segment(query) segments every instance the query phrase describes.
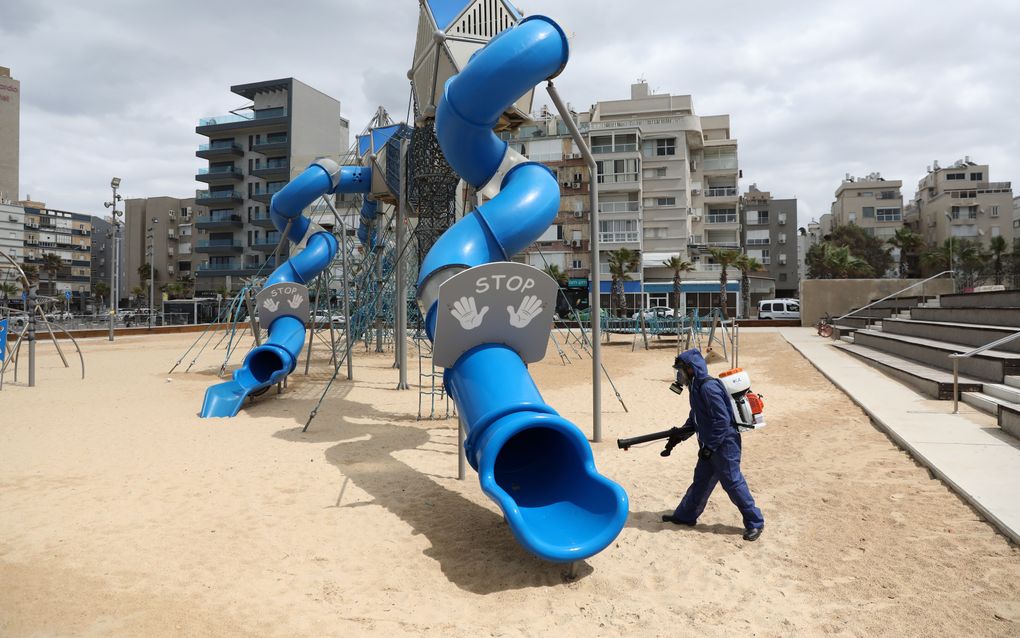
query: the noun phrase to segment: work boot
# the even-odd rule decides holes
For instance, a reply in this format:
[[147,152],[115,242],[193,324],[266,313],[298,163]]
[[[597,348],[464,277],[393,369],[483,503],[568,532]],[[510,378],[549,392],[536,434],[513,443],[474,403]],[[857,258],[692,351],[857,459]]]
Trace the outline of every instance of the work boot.
[[666,515],[662,515],[662,521],[672,523],[678,525],[690,526],[691,527],[695,526],[696,522],[686,521],[680,520],[675,518],[674,514],[668,514]]
[[763,530],[764,526],[757,528],[750,528],[746,529],[743,535],[743,540],[751,542],[756,541],[760,536]]

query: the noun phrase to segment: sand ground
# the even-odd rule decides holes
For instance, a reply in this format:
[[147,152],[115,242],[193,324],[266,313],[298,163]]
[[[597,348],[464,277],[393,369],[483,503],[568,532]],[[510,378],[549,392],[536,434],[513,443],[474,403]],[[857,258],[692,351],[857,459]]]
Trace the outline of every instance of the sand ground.
[[[868,418],[775,333],[743,331],[741,362],[766,400],[767,429],[744,436],[744,471],[768,523],[759,543],[742,542],[739,513],[718,490],[696,529],[665,527],[658,517],[674,507],[690,479],[697,451],[690,441],[663,460],[656,445],[620,452],[614,439],[669,427],[686,417],[686,400],[668,392],[672,347],[633,352],[628,341],[605,348],[605,361],[630,411],[625,413],[606,385],[604,403],[605,442],[593,446],[599,470],[624,485],[632,503],[628,524],[612,547],[581,564],[577,580],[565,579],[563,566],[544,563],[521,550],[469,470],[468,481],[456,481],[456,420],[416,421],[417,391],[396,391],[392,355],[357,355],[356,381],[337,380],[307,435],[300,430],[324,383],[326,362],[313,362],[311,376],[295,374],[285,395],[262,399],[231,420],[201,420],[195,415],[224,353],[208,351],[189,374],[166,372],[194,337],[189,335],[86,340],[87,381],[62,368],[49,345],[43,347],[37,388],[6,385],[0,401],[0,636],[291,636],[424,635],[449,636],[791,636],[1020,636],[1020,551],[869,423]],[[531,367],[547,401],[587,432],[590,427],[589,360],[564,365],[550,348],[550,357]]]

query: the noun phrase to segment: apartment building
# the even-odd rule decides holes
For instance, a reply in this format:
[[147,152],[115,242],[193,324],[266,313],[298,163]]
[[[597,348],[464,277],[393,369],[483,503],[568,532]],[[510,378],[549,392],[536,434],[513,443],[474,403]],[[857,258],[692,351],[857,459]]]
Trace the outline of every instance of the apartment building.
[[989,165],[976,164],[967,157],[948,167],[940,167],[937,161],[928,167],[926,175],[920,180],[912,203],[917,212],[917,231],[928,245],[941,245],[949,236],[979,241],[986,246],[994,236],[1004,236],[1011,247],[1017,235],[1014,230],[1013,194],[1010,182],[991,182]]
[[0,202],[11,202],[19,200],[20,126],[20,82],[12,77],[9,68],[0,66]]
[[[533,122],[523,126],[511,136],[505,135],[512,147],[532,160],[542,162],[556,174],[560,187],[560,212],[544,234],[517,258],[521,261],[544,270],[548,264],[557,267],[567,278],[566,294],[575,306],[588,297],[590,269],[590,178],[585,162],[562,120],[544,109]],[[579,114],[574,113],[575,122],[583,125],[587,120],[587,113]]]
[[766,273],[759,273],[775,280],[775,296],[782,298],[799,298],[799,268],[797,224],[797,199],[774,199],[770,192],[760,190],[753,183],[741,199],[742,228],[741,235],[746,254],[759,260],[766,269]]
[[231,91],[249,102],[227,115],[201,119],[195,130],[209,139],[200,146],[195,155],[209,162],[196,174],[196,180],[208,184],[208,189],[196,192],[196,205],[207,211],[195,217],[190,266],[196,277],[196,294],[238,289],[245,277],[268,273],[275,266],[273,254],[281,238],[269,218],[268,210],[271,196],[318,158],[327,157],[338,161],[348,146],[349,124],[341,115],[340,102],[293,78],[286,78],[232,86]]
[[807,267],[806,256],[811,247],[821,242],[823,237],[821,225],[819,221],[812,219],[806,226],[798,229],[797,251],[798,267],[798,279],[802,281],[807,278]]
[[108,287],[110,286],[113,267],[113,225],[109,218],[93,216],[91,220],[92,226],[91,286],[93,293],[94,310],[104,309],[109,307],[110,298],[109,294],[100,296],[97,292],[97,283],[102,282]]
[[[0,202],[0,249],[20,264],[25,257],[24,230],[25,221],[24,217],[25,213],[22,206],[12,203]],[[7,265],[4,261],[0,261],[0,270]],[[0,273],[0,281],[4,277]]]
[[903,213],[902,180],[887,180],[876,172],[860,178],[847,174],[835,193],[835,199],[831,208],[833,228],[852,224],[860,227],[870,234],[884,240],[891,238],[897,229],[903,226]]
[[[34,266],[38,271],[41,294],[53,297],[61,297],[70,292],[70,306],[72,310],[83,311],[91,294],[91,255],[92,227],[91,216],[72,212],[50,209],[42,202],[24,201],[24,222],[25,264]],[[49,254],[56,254],[60,259],[60,265],[54,273],[47,268],[45,256]]]
[[[195,257],[193,242],[195,220],[204,218],[206,212],[203,207],[198,207],[193,198],[184,199],[161,196],[125,200],[125,212],[121,243],[123,268],[121,298],[128,299],[135,287],[145,287],[139,268],[146,263],[152,263],[156,287],[194,277],[192,261]],[[148,288],[144,291],[147,299]]]

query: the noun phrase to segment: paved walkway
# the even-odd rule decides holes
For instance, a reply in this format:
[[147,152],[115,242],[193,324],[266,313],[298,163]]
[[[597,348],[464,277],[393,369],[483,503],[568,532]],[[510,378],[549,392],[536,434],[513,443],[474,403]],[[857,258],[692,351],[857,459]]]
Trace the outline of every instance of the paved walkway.
[[1020,543],[1020,442],[999,429],[995,418],[960,402],[960,414],[952,415],[952,402],[930,399],[833,346],[831,341],[817,336],[813,328],[784,328],[779,330],[786,340],[857,404],[895,441],[950,486],[1015,543]]

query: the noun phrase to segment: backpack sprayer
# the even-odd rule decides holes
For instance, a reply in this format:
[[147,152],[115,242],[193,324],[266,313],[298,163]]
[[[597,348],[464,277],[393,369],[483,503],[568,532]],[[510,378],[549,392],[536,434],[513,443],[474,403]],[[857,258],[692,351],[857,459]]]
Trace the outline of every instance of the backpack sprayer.
[[[734,418],[733,427],[739,432],[759,429],[765,426],[763,397],[759,394],[752,393],[750,389],[750,379],[748,373],[740,368],[735,368],[720,374],[716,380],[721,383],[730,399],[732,411]],[[629,438],[617,439],[618,447],[625,451],[634,445],[663,439],[667,439],[665,447],[659,454],[664,457],[669,456],[675,446],[696,434],[694,424],[685,426],[671,428],[667,430]],[[678,395],[683,392],[683,385],[677,380],[669,388]]]

